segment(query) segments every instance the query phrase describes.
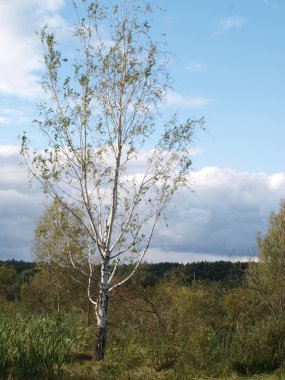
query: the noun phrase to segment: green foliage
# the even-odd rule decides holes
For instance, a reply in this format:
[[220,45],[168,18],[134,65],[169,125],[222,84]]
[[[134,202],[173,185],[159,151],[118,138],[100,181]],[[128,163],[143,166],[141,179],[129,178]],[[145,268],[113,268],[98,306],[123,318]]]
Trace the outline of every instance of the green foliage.
[[279,368],[284,363],[285,355],[285,321],[277,321],[270,318],[261,320],[253,325],[249,325],[240,329],[235,336],[235,342],[231,358],[231,368],[241,374],[249,374],[270,372]]
[[117,309],[115,300],[112,302],[116,309],[110,311],[110,347],[107,353],[106,360],[120,361],[126,366],[126,370],[141,368],[146,365],[156,371],[157,375],[162,374],[169,376],[178,373],[200,373],[217,374],[220,370],[218,364],[222,358],[222,344],[223,332],[221,328],[222,314],[221,295],[218,288],[207,288],[203,285],[192,288],[163,283],[152,289],[122,289],[116,293],[116,297],[120,297],[120,292],[125,292],[124,297],[125,301],[122,308]]
[[257,241],[259,252],[259,258],[258,263],[251,263],[247,275],[247,281],[249,286],[256,291],[256,295],[259,299],[266,307],[273,317],[277,319],[284,318],[285,314],[285,202],[281,202],[279,211],[270,215],[269,220],[269,229],[263,237],[258,233]]
[[[72,317],[67,315],[72,309],[62,309],[63,321],[48,314],[57,311],[55,307],[45,311],[45,316],[31,317],[3,315],[0,321],[0,372],[6,379],[10,374],[14,379],[33,378],[53,378],[58,375],[66,379],[186,379],[207,379],[213,376],[229,379],[234,373],[246,375],[277,370],[281,371],[285,358],[285,319],[276,320],[272,317],[265,306],[257,300],[255,292],[245,287],[224,289],[217,283],[205,283],[196,281],[192,286],[182,286],[174,282],[162,282],[151,287],[145,287],[134,281],[131,287],[123,287],[116,290],[111,297],[108,342],[104,364],[89,360],[92,349],[94,325],[87,328],[88,336],[80,333],[84,325],[83,314],[79,311]],[[36,274],[34,284],[35,290],[46,283],[44,279]],[[51,290],[47,287],[45,297],[53,297]],[[36,305],[26,303],[26,309],[33,309]],[[80,346],[85,349],[69,355]],[[35,297],[35,293],[31,293],[31,298]]]
[[18,292],[17,293],[18,288],[17,283],[16,272],[14,268],[9,266],[4,265],[0,265],[0,302],[3,301],[11,301],[15,300],[16,297]]
[[55,374],[60,375],[63,366],[69,359],[71,351],[77,347],[83,336],[75,331],[69,323],[68,319],[61,320],[55,317],[36,317],[21,315],[19,314],[14,317],[1,315],[0,324],[0,373],[4,376],[16,379],[47,378],[54,378]]
[[[153,286],[163,281],[174,281],[181,285],[191,285],[193,281],[211,281],[220,282],[223,287],[237,287],[242,285],[244,276],[248,266],[248,262],[231,262],[227,261],[207,262],[199,262],[183,264],[172,262],[150,263],[143,262],[134,276],[134,282],[130,286],[138,286],[140,285],[144,287]],[[34,254],[37,259],[46,258],[43,254],[39,252],[42,244],[47,244],[50,251],[49,255],[50,259],[54,248],[51,244],[56,244],[56,241],[63,238],[62,233],[59,229],[56,221],[54,220],[56,216],[52,213],[48,220],[47,215],[50,212],[48,207],[45,215],[39,219],[36,234],[36,240],[34,248]],[[42,269],[34,263],[12,260],[8,260],[0,262],[0,265],[12,267],[16,270],[20,282],[25,282]],[[122,264],[118,267],[117,276],[123,278],[134,269],[132,264]],[[70,235],[75,234],[73,240],[74,247],[76,247],[76,237],[82,236],[83,231],[76,229],[69,232]],[[82,242],[78,242],[80,246],[82,250]],[[48,235],[44,232],[49,229]]]
[[[87,240],[86,232],[82,224],[80,219],[72,215],[68,215],[65,209],[61,207],[60,203],[56,199],[50,204],[48,205],[45,211],[38,221],[35,230],[35,241],[33,249],[34,256],[37,262],[42,263],[59,263],[67,266],[71,266],[70,259],[71,255],[75,261],[81,265],[85,258],[84,250],[86,250]],[[77,215],[80,215],[80,211],[76,209]]]
[[[209,262],[204,261],[199,262],[183,264],[167,262],[155,263],[142,263],[134,277],[134,282],[137,286],[139,284],[144,287],[153,286],[163,281],[170,282],[174,282],[180,285],[190,285],[196,281],[210,281],[219,282],[221,287],[234,288],[242,285],[245,272],[248,266],[248,262],[237,262],[223,261]],[[131,272],[131,265],[120,265],[117,272],[118,276],[124,277],[127,273]]]
[[[254,292],[247,288],[223,289],[213,283],[209,284],[197,283],[191,287],[187,287],[165,282],[153,288],[121,290],[125,292],[124,297],[125,301],[122,310],[116,308],[111,310],[110,325],[110,344],[106,358],[109,363],[120,363],[120,372],[134,373],[140,368],[147,368],[155,370],[152,375],[155,380],[160,375],[170,379],[207,378],[213,376],[223,376],[227,380],[231,374],[237,373],[242,375],[268,372],[281,368],[285,358],[284,344],[285,340],[284,331],[284,321],[277,322],[266,312],[266,308],[256,300]],[[121,301],[119,292],[115,295]]]
[[13,260],[5,260],[7,261],[0,260],[0,266],[5,265],[9,267],[13,267],[18,275],[19,275],[24,272],[31,271],[34,269],[35,265],[35,263],[33,262],[28,262],[21,260],[17,260],[11,259]]
[[[82,354],[78,352],[72,355],[73,361],[69,361],[69,353],[76,348],[77,342],[72,345],[73,349],[66,348],[67,355],[61,354],[64,359],[51,359],[54,347],[64,351],[64,341],[58,344],[58,336],[66,336],[73,340],[73,333],[82,329],[86,323],[87,303],[75,298],[81,294],[80,285],[70,280],[68,274],[47,264],[43,271],[40,266],[36,275],[22,285],[22,299],[17,301],[17,307],[37,313],[38,317],[29,318],[21,317],[10,318],[8,313],[1,318],[0,349],[1,366],[0,373],[7,377],[11,374],[16,378],[24,378],[24,373],[28,373],[31,365],[37,371],[42,371],[41,376],[55,376],[58,371],[66,379],[178,379],[208,379],[213,377],[227,379],[238,379],[238,374],[244,375],[276,371],[276,376],[259,376],[255,379],[283,380],[282,370],[285,360],[285,319],[280,313],[276,319],[257,291],[247,286],[237,286],[235,275],[241,266],[221,263],[198,263],[186,265],[166,263],[154,264],[143,264],[137,276],[128,284],[115,290],[110,296],[110,310],[108,342],[104,363],[96,363],[90,360],[93,341],[94,323],[87,327],[88,335],[81,340]],[[188,280],[188,275],[195,268],[197,274],[203,278],[214,276],[213,271],[218,269],[222,281]],[[48,316],[58,313],[58,298],[57,287],[60,283],[62,287],[60,314],[63,318],[64,331],[59,333],[58,319]],[[124,277],[132,269],[132,265],[123,265],[118,269],[117,278]],[[44,367],[43,360],[49,361],[50,375]],[[70,313],[76,313],[76,317],[66,320]],[[250,269],[258,267],[258,263],[250,264]],[[30,372],[27,378],[37,377]],[[91,315],[94,311],[91,307],[88,311]],[[38,365],[31,364],[34,360],[38,361]],[[40,358],[42,352],[49,353]]]

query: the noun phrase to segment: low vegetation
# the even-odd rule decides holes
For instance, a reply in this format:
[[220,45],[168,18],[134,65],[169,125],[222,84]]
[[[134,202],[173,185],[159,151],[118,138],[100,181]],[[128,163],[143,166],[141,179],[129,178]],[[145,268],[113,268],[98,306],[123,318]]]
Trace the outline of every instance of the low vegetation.
[[[92,361],[93,324],[89,314],[93,312],[86,299],[84,291],[62,272],[56,282],[46,275],[46,269],[28,267],[16,272],[17,262],[8,266],[3,263],[0,268],[1,281],[0,358],[0,372],[3,379],[61,378],[66,379],[202,379],[212,378],[235,379],[251,375],[276,371],[274,375],[253,378],[260,379],[279,379],[285,356],[285,325],[284,318],[275,319],[265,303],[261,302],[257,292],[247,284],[243,263],[197,263],[192,265],[166,264],[144,264],[130,283],[114,292],[110,305],[110,313],[108,343],[105,360],[101,363]],[[217,274],[218,267],[221,274],[220,278],[210,279],[214,270]],[[190,268],[204,276],[203,280],[193,273]],[[27,270],[32,271],[32,275],[21,275]],[[122,267],[121,272],[129,269]]]
[[78,331],[72,330],[68,318],[60,319],[52,315],[46,316],[33,316],[26,313],[22,313],[15,316],[8,314],[1,315],[0,324],[0,372],[2,377],[12,379],[51,378],[62,375],[62,366],[69,360],[72,350],[77,348],[82,339]]

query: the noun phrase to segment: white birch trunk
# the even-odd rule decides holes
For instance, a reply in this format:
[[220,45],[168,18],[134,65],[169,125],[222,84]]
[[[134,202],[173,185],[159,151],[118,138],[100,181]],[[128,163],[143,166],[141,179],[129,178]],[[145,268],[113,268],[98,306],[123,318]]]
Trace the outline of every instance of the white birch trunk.
[[107,321],[108,298],[109,286],[110,269],[109,258],[109,253],[101,266],[101,272],[100,289],[98,302],[97,307],[97,332],[95,340],[94,352],[94,356],[96,360],[102,360],[104,359],[106,339]]

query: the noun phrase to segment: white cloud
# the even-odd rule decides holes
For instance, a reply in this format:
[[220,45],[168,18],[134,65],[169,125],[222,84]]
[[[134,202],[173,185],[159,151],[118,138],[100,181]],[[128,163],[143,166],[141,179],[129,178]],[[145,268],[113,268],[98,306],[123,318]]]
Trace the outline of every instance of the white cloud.
[[0,128],[2,124],[3,125],[11,125],[12,127],[19,126],[23,127],[26,123],[31,123],[32,119],[33,119],[32,114],[32,110],[26,107],[19,105],[18,104],[17,108],[13,108],[9,107],[5,108],[0,108]]
[[12,258],[28,260],[31,259],[30,250],[33,238],[33,231],[36,219],[42,211],[43,197],[41,193],[36,193],[26,194],[22,191],[11,190],[0,190],[0,211],[1,215],[0,220],[0,239],[1,243],[0,250],[0,258],[3,259]]
[[220,20],[217,30],[214,34],[217,35],[223,34],[228,31],[232,29],[235,29],[240,28],[245,24],[246,20],[245,18],[238,16],[230,16]]
[[8,117],[2,116],[0,114],[0,126],[2,124],[6,124],[4,125],[10,124],[10,119]]
[[268,185],[270,189],[275,190],[277,190],[283,187],[285,187],[285,173],[279,173],[275,174],[270,177]]
[[0,157],[8,157],[16,155],[20,152],[20,147],[15,145],[0,145]]
[[174,261],[175,256],[174,251],[180,254],[184,252],[183,257],[189,257],[190,261],[197,258],[201,253],[200,261],[207,255],[224,258],[230,256],[238,259],[242,256],[251,256],[255,249],[255,238],[257,231],[265,232],[267,227],[267,219],[271,210],[277,210],[281,199],[285,199],[285,173],[276,173],[271,175],[264,173],[251,173],[213,167],[207,167],[192,174],[192,180],[194,193],[185,193],[183,198],[176,198],[173,206],[168,212],[168,227],[162,224],[159,228],[153,243],[153,248],[160,249],[164,256],[164,260]]
[[13,145],[0,145],[0,238],[0,259],[14,258],[27,260],[31,260],[30,251],[33,238],[33,231],[36,220],[43,211],[44,196],[38,185],[32,187],[31,189],[28,185],[28,179],[26,171],[20,166],[19,146]]
[[192,62],[190,63],[186,66],[186,69],[191,72],[198,72],[203,71],[205,70],[207,66],[204,64],[196,62]]
[[[182,262],[203,260],[238,259],[252,255],[255,247],[255,237],[258,230],[262,232],[266,231],[267,225],[267,218],[272,210],[277,210],[281,199],[285,199],[285,173],[251,173],[213,167],[206,167],[201,170],[192,173],[191,181],[194,192],[184,191],[181,197],[175,197],[167,215],[168,228],[162,220],[158,227],[152,245],[152,249],[146,257],[147,261],[177,261]],[[19,146],[5,146],[1,145],[0,153],[0,258],[7,258],[28,259],[33,238],[33,231],[37,217],[43,212],[43,206],[45,199],[38,184],[34,184],[31,189],[28,185],[27,172],[19,166],[20,158],[18,152]],[[141,171],[141,161],[138,157],[137,171]],[[146,153],[141,158],[143,162],[148,157]],[[135,166],[131,171],[135,174]]]
[[170,251],[166,252],[158,248],[151,248],[148,252],[145,258],[148,262],[156,263],[163,262],[172,262],[185,263],[203,261],[221,261],[219,260],[228,261],[244,261],[246,257],[234,257],[230,255],[225,255],[225,256],[206,253],[200,252],[184,252]]
[[35,31],[46,23],[51,23],[51,26],[61,29],[66,24],[58,13],[57,13],[64,4],[65,0],[11,0],[0,2],[0,48],[1,52],[0,59],[0,70],[1,74],[0,81],[0,93],[8,95],[15,95],[27,99],[35,98],[41,95],[41,91],[37,72],[40,68],[39,60],[41,55],[40,52],[39,42],[35,35]]
[[210,104],[212,101],[211,99],[200,97],[192,97],[180,94],[176,92],[169,92],[166,97],[166,104],[172,106],[176,106],[184,108],[199,108],[204,107]]

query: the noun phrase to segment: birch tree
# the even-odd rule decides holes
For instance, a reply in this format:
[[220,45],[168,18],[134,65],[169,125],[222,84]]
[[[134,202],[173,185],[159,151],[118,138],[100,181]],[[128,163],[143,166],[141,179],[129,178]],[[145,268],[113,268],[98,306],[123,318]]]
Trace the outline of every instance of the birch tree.
[[[88,270],[84,272],[89,300],[94,305],[97,322],[94,345],[94,357],[100,361],[104,358],[107,322],[108,297],[111,292],[131,278],[147,253],[157,224],[177,190],[189,186],[189,175],[191,168],[191,146],[193,134],[197,127],[203,127],[203,120],[187,120],[181,124],[175,115],[167,122],[163,122],[158,108],[165,99],[169,84],[165,58],[160,45],[152,40],[150,30],[151,6],[140,2],[120,1],[113,7],[106,7],[105,2],[81,0],[80,4],[74,3],[79,24],[73,29],[74,55],[69,52],[64,56],[55,35],[45,27],[40,34],[43,50],[43,63],[46,71],[42,82],[47,101],[38,105],[38,117],[34,122],[45,138],[45,149],[32,149],[27,135],[23,134],[22,151],[25,163],[32,176],[40,182],[44,191],[59,203],[62,208],[80,222],[87,238],[89,248],[85,251]],[[120,262],[129,258],[133,263],[133,270],[123,279],[116,281],[116,270]],[[83,271],[75,256],[71,251],[68,257],[73,268]],[[98,278],[94,274],[94,265],[100,265],[101,271]],[[98,283],[98,295],[92,292],[92,282]]]

